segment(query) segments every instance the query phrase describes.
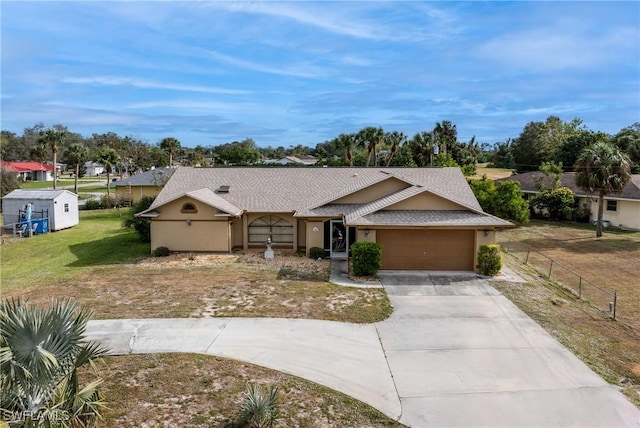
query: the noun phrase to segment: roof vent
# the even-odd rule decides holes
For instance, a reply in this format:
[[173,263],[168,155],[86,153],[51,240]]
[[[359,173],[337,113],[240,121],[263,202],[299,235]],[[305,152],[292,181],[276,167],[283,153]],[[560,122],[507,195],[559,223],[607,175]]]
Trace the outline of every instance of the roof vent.
[[230,186],[228,185],[222,185],[218,188],[217,193],[229,193]]

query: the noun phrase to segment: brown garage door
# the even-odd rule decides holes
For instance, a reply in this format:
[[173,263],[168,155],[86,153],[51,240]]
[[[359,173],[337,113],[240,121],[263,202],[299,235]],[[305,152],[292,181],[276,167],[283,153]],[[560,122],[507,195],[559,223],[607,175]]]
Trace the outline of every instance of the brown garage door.
[[424,230],[416,229],[414,230],[378,230],[376,234],[377,242],[382,244],[382,269],[421,270],[473,270],[474,252],[474,230]]

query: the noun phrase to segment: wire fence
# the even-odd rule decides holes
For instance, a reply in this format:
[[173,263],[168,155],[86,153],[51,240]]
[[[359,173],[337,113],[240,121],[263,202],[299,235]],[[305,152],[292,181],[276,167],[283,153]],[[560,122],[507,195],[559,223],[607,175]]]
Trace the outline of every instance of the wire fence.
[[507,240],[500,242],[502,250],[506,253],[521,261],[525,264],[533,268],[544,277],[556,283],[572,293],[578,298],[589,302],[595,307],[614,320],[616,320],[617,299],[617,292],[609,290],[592,282],[558,262],[534,250],[527,246],[516,241]]

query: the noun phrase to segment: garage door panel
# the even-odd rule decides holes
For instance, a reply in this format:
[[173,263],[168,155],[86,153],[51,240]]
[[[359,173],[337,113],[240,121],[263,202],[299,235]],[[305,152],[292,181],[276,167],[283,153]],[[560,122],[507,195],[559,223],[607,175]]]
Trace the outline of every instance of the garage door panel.
[[406,229],[404,230],[377,230],[377,242],[383,245],[382,256],[382,269],[425,270],[473,270],[474,252],[474,230],[452,230]]

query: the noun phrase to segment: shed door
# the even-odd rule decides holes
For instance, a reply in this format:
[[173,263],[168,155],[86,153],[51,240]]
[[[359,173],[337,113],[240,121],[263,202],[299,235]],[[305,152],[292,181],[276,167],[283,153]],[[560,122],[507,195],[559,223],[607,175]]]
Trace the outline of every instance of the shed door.
[[411,230],[377,230],[376,234],[378,243],[382,244],[382,269],[411,270],[474,271],[474,230],[445,230],[413,229]]

